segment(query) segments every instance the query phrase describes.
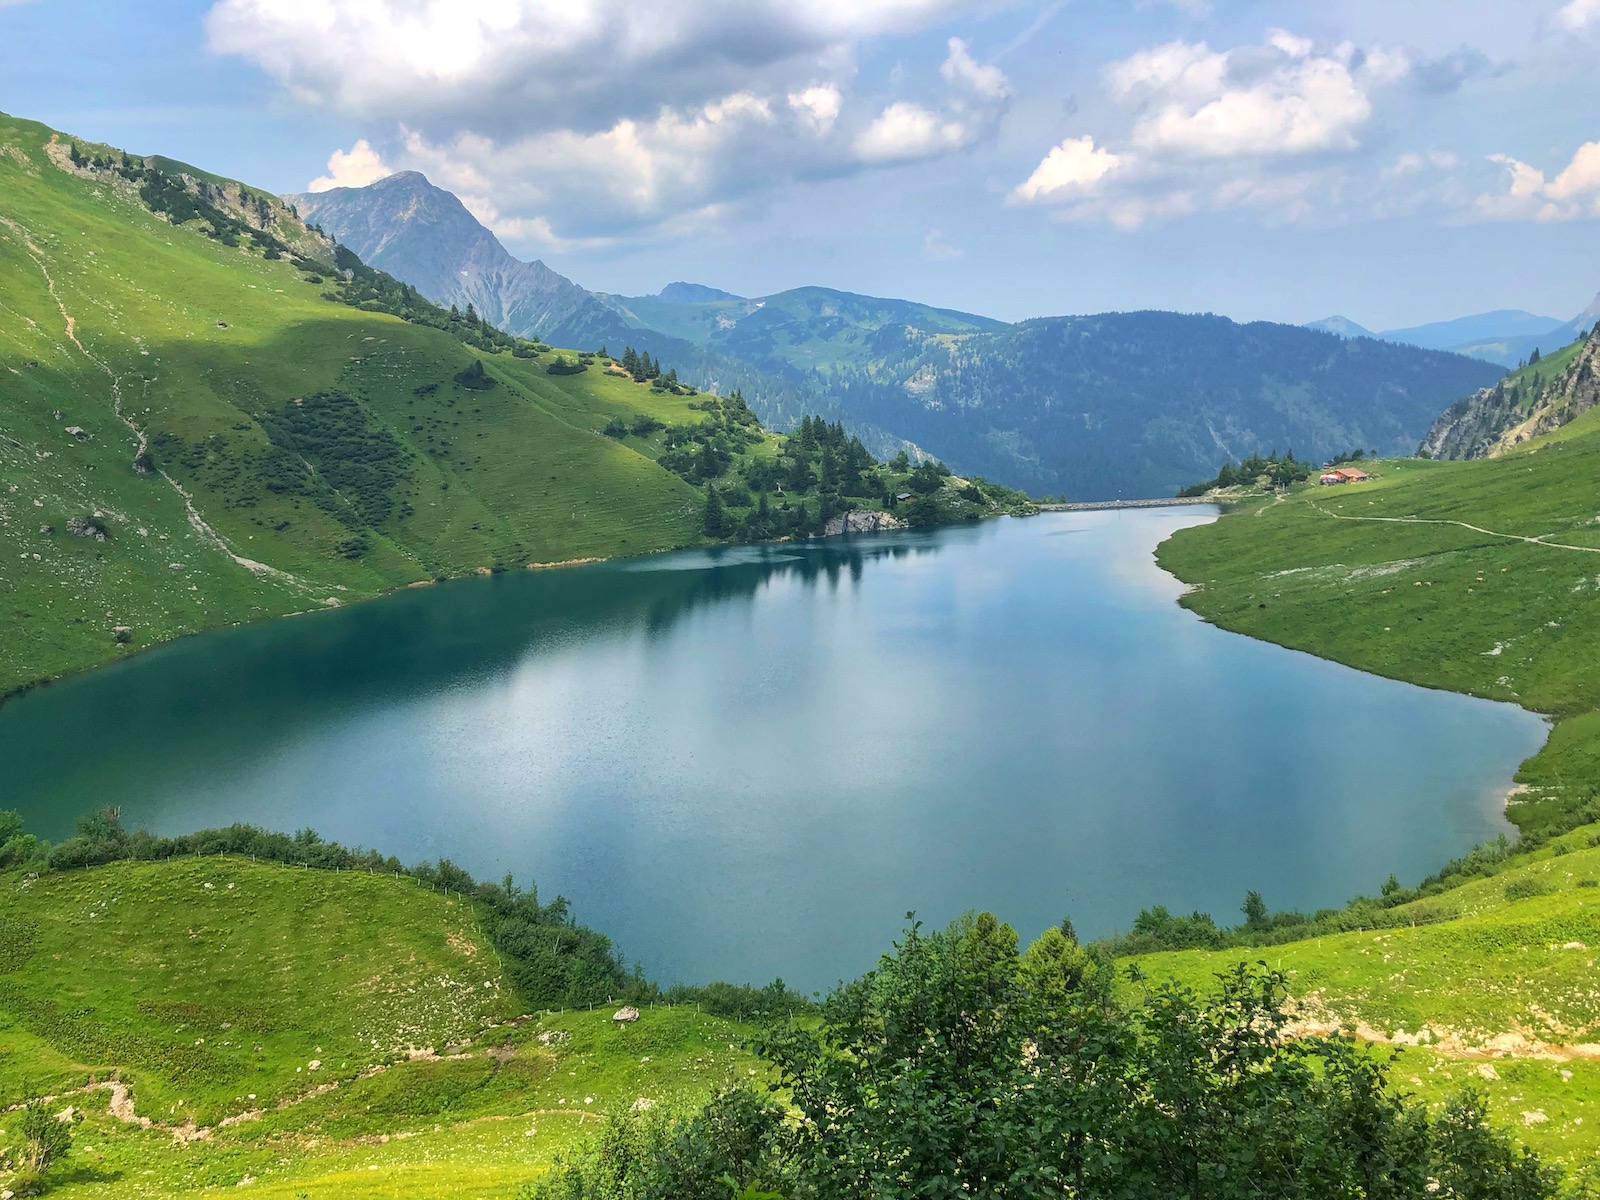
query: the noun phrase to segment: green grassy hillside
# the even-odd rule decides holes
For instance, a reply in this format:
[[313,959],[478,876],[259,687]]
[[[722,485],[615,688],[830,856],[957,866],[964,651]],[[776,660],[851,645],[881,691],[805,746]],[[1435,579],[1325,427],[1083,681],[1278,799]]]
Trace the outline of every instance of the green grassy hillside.
[[[328,607],[444,576],[645,552],[728,537],[761,538],[822,531],[828,517],[852,507],[881,507],[910,475],[858,466],[833,479],[826,446],[791,447],[761,429],[748,410],[657,379],[634,379],[601,356],[561,353],[501,335],[471,312],[447,314],[321,237],[278,200],[180,164],[74,140],[35,124],[0,115],[0,659],[0,694],[191,632],[260,617]],[[995,506],[960,500],[954,483],[940,519],[976,515]],[[764,468],[785,454],[814,460],[777,473]],[[718,520],[707,519],[708,487],[720,489]]]
[[1543,1154],[1573,1167],[1593,1168],[1600,1159],[1600,994],[1594,985],[1600,928],[1600,837],[1590,825],[1515,861],[1497,873],[1395,911],[1417,924],[1371,932],[1354,932],[1264,948],[1176,952],[1144,956],[1138,963],[1151,981],[1175,979],[1200,989],[1236,962],[1260,961],[1285,974],[1301,1031],[1315,1033],[1339,1027],[1402,1052],[1393,1076],[1401,1086],[1431,1101],[1440,1101],[1469,1084],[1487,1095],[1498,1120]]
[[[1492,459],[1466,462],[1379,461],[1371,483],[1324,488],[1306,485],[1281,497],[1245,504],[1214,524],[1181,532],[1158,549],[1159,562],[1193,587],[1182,603],[1220,626],[1391,677],[1520,704],[1554,720],[1548,744],[1521,767],[1507,813],[1524,831],[1521,853],[1475,859],[1463,874],[1472,881],[1386,910],[1384,927],[1256,948],[1157,954],[1141,960],[1150,977],[1199,981],[1243,958],[1283,970],[1309,1029],[1338,1025],[1405,1049],[1395,1076],[1435,1101],[1467,1082],[1491,1094],[1497,1114],[1531,1144],[1573,1165],[1594,1169],[1600,1143],[1600,994],[1594,989],[1595,947],[1600,949],[1600,810],[1600,673],[1595,670],[1600,624],[1600,412],[1590,411],[1554,433]],[[1361,764],[1351,763],[1352,786],[1360,785]]]
[[0,1110],[44,1094],[86,1116],[51,1196],[211,1196],[250,1178],[252,1193],[273,1196],[508,1196],[605,1115],[646,1103],[697,1100],[735,1071],[748,1079],[741,1027],[689,1008],[646,1008],[636,1026],[613,1028],[610,1009],[524,1016],[470,904],[391,875],[299,869],[224,857],[118,864],[27,879],[14,873],[0,882]]
[[1332,488],[1304,487],[1279,500],[1246,507],[1210,526],[1183,531],[1159,548],[1159,562],[1193,587],[1182,603],[1225,628],[1331,658],[1373,673],[1519,704],[1555,719],[1551,739],[1517,776],[1526,789],[1509,806],[1509,816],[1526,830],[1567,827],[1587,815],[1600,791],[1600,673],[1595,670],[1595,647],[1600,644],[1600,506],[1592,483],[1600,472],[1600,415],[1592,411],[1555,434],[1495,459],[1473,462],[1383,461],[1371,466],[1373,482]]
[[[700,493],[640,452],[598,433],[611,419],[646,412],[665,422],[691,420],[688,400],[597,371],[551,376],[542,362],[477,351],[448,334],[323,298],[333,285],[247,244],[232,246],[202,235],[202,221],[177,228],[146,210],[135,191],[107,172],[90,179],[68,170],[62,140],[41,125],[0,117],[0,380],[0,573],[0,691],[111,657],[118,625],[127,627],[125,649],[248,618],[343,602],[442,574],[655,549],[699,541]],[[499,386],[473,392],[454,380],[476,358]]]

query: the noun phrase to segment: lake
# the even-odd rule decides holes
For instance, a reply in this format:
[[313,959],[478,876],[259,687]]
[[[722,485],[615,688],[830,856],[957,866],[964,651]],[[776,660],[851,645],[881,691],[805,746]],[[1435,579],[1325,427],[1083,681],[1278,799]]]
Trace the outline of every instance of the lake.
[[699,552],[452,582],[349,608],[196,637],[35,692],[0,708],[0,807],[20,807],[32,831],[59,840],[82,812],[116,802],[127,824],[172,833],[242,821],[290,831],[302,827],[412,861],[446,855],[481,877],[536,879],[542,898],[567,895],[579,920],[607,932],[656,979],[766,981],[778,975],[809,991],[869,968],[913,910],[930,925],[987,907],[1030,938],[1068,913],[1086,936],[1127,927],[1141,906],[1207,910],[1231,925],[1247,888],[1276,908],[1333,906],[1395,874],[1410,884],[1476,843],[1506,831],[1502,800],[1517,764],[1542,744],[1545,722],[1514,707],[1411,687],[1217,630],[1176,605],[1183,587],[1153,564],[1153,548],[1171,532],[1215,516],[1195,507],[1006,519],[939,531]]

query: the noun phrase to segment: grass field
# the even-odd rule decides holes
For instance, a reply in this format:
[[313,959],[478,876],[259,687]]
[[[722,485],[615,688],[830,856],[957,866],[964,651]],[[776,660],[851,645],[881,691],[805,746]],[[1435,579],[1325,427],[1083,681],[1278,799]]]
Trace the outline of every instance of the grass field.
[[692,1008],[646,1009],[637,1025],[613,1027],[610,1010],[523,1015],[468,904],[398,877],[298,869],[231,858],[119,864],[28,880],[0,878],[0,1110],[40,1094],[84,1111],[74,1152],[50,1194],[67,1197],[212,1195],[252,1178],[252,1193],[273,1196],[508,1196],[605,1114],[638,1104],[695,1099],[754,1064],[738,1048],[747,1030]]
[[1600,643],[1600,502],[1593,485],[1600,472],[1600,413],[1591,412],[1555,434],[1498,458],[1475,462],[1383,461],[1373,465],[1373,482],[1325,489],[1310,485],[1279,500],[1254,504],[1211,525],[1180,532],[1157,551],[1160,563],[1193,588],[1182,603],[1221,627],[1337,660],[1380,675],[1516,703],[1555,719],[1547,747],[1523,766],[1517,779],[1528,787],[1507,812],[1524,830],[1559,824],[1600,793],[1600,680],[1595,650]]
[[[327,286],[247,246],[229,246],[153,216],[127,187],[62,170],[58,137],[41,125],[0,116],[0,631],[0,693],[180,635],[256,617],[345,602],[441,575],[636,552],[699,542],[700,491],[654,465],[655,442],[600,436],[607,421],[646,413],[670,424],[699,420],[688,400],[597,369],[574,375],[549,375],[543,361],[483,354],[445,333],[322,298]],[[264,427],[313,395],[337,393],[357,436],[387,446],[389,475],[352,486],[304,461],[287,464]],[[453,380],[476,357],[499,386],[472,392]],[[140,472],[134,461],[147,446],[157,470]],[[96,522],[89,537],[67,532],[73,520]]]
[[1154,954],[1141,963],[1152,979],[1177,978],[1196,985],[1241,957],[1282,969],[1309,1028],[1340,1026],[1401,1049],[1395,1080],[1432,1101],[1468,1084],[1489,1094],[1498,1118],[1536,1148],[1581,1171],[1600,1171],[1600,862],[1600,828],[1591,823],[1600,786],[1600,588],[1600,413],[1590,412],[1554,434],[1493,459],[1472,462],[1380,461],[1369,484],[1300,488],[1283,497],[1247,503],[1212,525],[1182,531],[1158,549],[1160,563],[1193,587],[1182,603],[1222,627],[1411,682],[1517,703],[1554,719],[1546,747],[1521,767],[1507,814],[1527,832],[1564,835],[1511,859],[1500,873],[1396,909],[1416,926],[1331,936],[1262,949]]
[[1436,1103],[1467,1085],[1490,1097],[1493,1116],[1542,1153],[1572,1168],[1600,1168],[1600,886],[1600,827],[1586,826],[1511,864],[1502,872],[1398,909],[1418,924],[1376,932],[1350,933],[1259,949],[1175,952],[1145,956],[1139,966],[1153,980],[1175,979],[1199,989],[1232,963],[1258,960],[1284,973],[1305,1029],[1343,1028],[1400,1051],[1393,1078],[1401,1088]]

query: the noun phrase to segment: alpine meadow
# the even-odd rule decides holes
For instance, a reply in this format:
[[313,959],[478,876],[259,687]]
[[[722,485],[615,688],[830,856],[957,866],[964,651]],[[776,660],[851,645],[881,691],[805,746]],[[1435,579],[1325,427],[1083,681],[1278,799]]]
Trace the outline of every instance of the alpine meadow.
[[592,0],[180,0],[136,10],[69,0],[0,0],[0,646],[0,1200],[956,1200],[1586,1200],[1600,1188],[1600,451],[1600,135],[1594,0],[1446,7],[863,0],[845,7]]

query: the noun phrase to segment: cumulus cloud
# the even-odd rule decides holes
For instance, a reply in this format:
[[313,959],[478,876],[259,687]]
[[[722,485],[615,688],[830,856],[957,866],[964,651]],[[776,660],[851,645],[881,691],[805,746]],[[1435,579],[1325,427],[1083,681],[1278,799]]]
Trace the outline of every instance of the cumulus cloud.
[[366,186],[393,173],[366,139],[360,139],[348,151],[336,149],[327,162],[328,175],[311,180],[306,189],[314,193],[343,187],[357,188]]
[[1581,32],[1593,28],[1600,27],[1600,0],[1569,0],[1556,14],[1554,20],[1557,27],[1573,32]]
[[1489,160],[1504,170],[1503,190],[1479,196],[1476,206],[1477,215],[1488,219],[1515,220],[1563,221],[1587,217],[1600,217],[1600,140],[1580,145],[1567,165],[1551,179],[1544,171],[1508,155],[1492,155]]
[[857,136],[854,142],[854,153],[859,160],[869,163],[905,162],[928,157],[961,147],[967,139],[967,128],[958,120],[947,119],[915,103],[902,101],[890,105]]
[[809,131],[818,135],[826,135],[831,131],[841,111],[844,97],[837,85],[831,84],[814,85],[797,92],[790,92],[786,97],[789,107],[798,114]]
[[1354,149],[1372,113],[1370,90],[1406,75],[1410,64],[1403,55],[1375,49],[1361,54],[1348,42],[1319,51],[1311,40],[1273,30],[1263,46],[1216,53],[1205,44],[1177,42],[1138,53],[1106,70],[1112,97],[1138,108],[1131,143],[1143,151],[1198,158],[1296,155],[1320,151]]
[[[992,135],[1009,102],[1010,86],[1002,70],[953,37],[939,66],[910,64],[888,94],[856,94],[855,62],[866,39],[919,32],[968,10],[992,10],[1001,0],[666,0],[647,6],[622,0],[217,0],[206,17],[211,50],[255,61],[300,100],[366,123],[372,144],[399,166],[420,169],[489,213],[498,232],[552,246],[704,228],[758,195],[802,181],[924,160],[965,149]],[[325,186],[345,184],[361,172],[356,159],[331,167]]]
[[452,126],[471,116],[480,128],[602,128],[660,105],[696,103],[747,85],[766,68],[846,50],[863,39],[914,32],[979,5],[978,0],[822,0],[798,5],[790,0],[661,0],[645,6],[629,0],[320,0],[217,0],[205,18],[210,48],[254,61],[302,99],[360,117],[400,120],[413,127]]
[[947,43],[948,55],[941,67],[941,74],[946,81],[963,87],[980,97],[993,102],[1003,101],[1010,96],[1010,84],[1003,72],[997,65],[979,63],[972,57],[967,42],[953,36]]
[[1124,162],[1122,157],[1096,146],[1092,136],[1084,135],[1077,138],[1070,138],[1053,148],[1029,177],[1014,189],[1012,195],[1014,199],[1026,202],[1057,198],[1067,194],[1080,193],[1090,190]]
[[1252,207],[1289,221],[1311,217],[1336,189],[1331,165],[1359,150],[1375,112],[1375,98],[1413,73],[1413,64],[1405,53],[1380,47],[1320,43],[1285,30],[1271,30],[1260,44],[1215,51],[1208,43],[1179,40],[1141,50],[1104,68],[1106,93],[1127,115],[1125,139],[1104,144],[1089,134],[1068,138],[1051,149],[1030,175],[1011,191],[1012,201],[1051,204],[1064,220],[1103,220],[1124,228],[1204,209]]

